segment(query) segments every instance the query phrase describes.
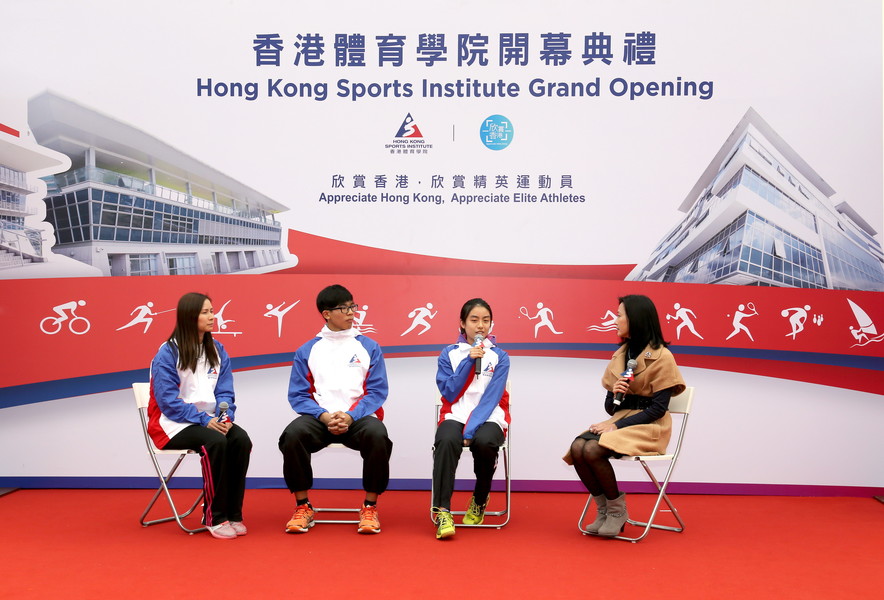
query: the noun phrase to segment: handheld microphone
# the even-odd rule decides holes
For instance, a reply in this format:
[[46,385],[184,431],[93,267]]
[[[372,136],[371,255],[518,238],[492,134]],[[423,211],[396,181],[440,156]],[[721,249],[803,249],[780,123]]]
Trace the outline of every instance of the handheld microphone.
[[[637,362],[634,359],[630,359],[626,365],[626,371],[621,374],[621,377],[625,378],[630,382],[634,379],[633,372],[634,368],[637,366]],[[619,392],[615,396],[613,401],[614,405],[618,406],[621,404],[624,394]]]
[[217,422],[221,423],[226,422],[227,418],[227,413],[229,405],[226,401],[222,401],[218,406],[219,410],[219,415],[217,418]]
[[[477,334],[474,338],[474,347],[481,347],[484,341],[484,337],[480,334]],[[478,377],[481,373],[481,357],[476,360],[475,367],[475,375]]]

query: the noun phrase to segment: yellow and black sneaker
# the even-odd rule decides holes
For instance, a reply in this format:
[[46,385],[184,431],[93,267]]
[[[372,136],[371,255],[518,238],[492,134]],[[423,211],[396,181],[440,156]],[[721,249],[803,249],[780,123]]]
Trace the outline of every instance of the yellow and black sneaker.
[[467,525],[478,525],[483,524],[486,504],[477,505],[475,501],[475,497],[471,497],[467,511],[463,518],[463,523]]
[[433,511],[435,516],[434,519],[437,525],[436,532],[436,539],[442,539],[453,536],[455,533],[455,528],[453,518],[449,510],[434,508]]

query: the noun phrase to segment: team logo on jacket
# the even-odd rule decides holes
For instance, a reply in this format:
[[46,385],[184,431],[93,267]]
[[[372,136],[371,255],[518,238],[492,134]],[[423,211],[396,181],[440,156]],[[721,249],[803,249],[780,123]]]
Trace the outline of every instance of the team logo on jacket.
[[351,367],[360,367],[362,363],[356,354],[355,353],[351,359],[350,358],[349,365]]
[[211,379],[217,379],[218,377],[218,372],[216,368],[214,367],[210,367],[208,371],[208,378]]
[[483,375],[492,376],[493,376],[494,370],[494,365],[489,363],[485,369],[483,371]]

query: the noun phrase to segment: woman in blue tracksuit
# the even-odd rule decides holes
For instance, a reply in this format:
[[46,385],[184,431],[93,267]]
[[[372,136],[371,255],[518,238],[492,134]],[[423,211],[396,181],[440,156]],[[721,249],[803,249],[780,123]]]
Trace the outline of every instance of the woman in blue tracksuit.
[[[212,338],[214,315],[211,300],[205,294],[187,293],[179,300],[175,328],[168,340],[161,346],[151,364],[150,397],[148,408],[148,432],[157,447],[163,449],[187,449],[198,451],[201,457],[205,496],[203,521],[214,538],[233,539],[248,532],[242,522],[242,505],[252,443],[246,431],[234,423],[236,409],[230,360],[223,346]],[[222,413],[220,406],[223,401],[227,403],[227,410]]]
[[457,342],[444,348],[439,357],[436,381],[441,395],[442,406],[434,443],[433,483],[434,487],[433,507],[437,540],[453,536],[455,529],[450,509],[456,469],[464,447],[469,447],[473,456],[476,481],[474,492],[463,520],[464,524],[481,524],[484,518],[485,507],[496,467],[499,448],[504,441],[509,422],[509,397],[506,387],[509,370],[509,358],[506,352],[496,346],[494,337],[489,335],[493,321],[491,306],[482,298],[473,298],[464,304],[460,313],[460,336]]

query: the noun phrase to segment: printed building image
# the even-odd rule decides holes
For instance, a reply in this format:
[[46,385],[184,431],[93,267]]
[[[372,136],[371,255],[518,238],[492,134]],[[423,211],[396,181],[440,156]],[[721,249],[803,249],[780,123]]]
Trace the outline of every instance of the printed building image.
[[45,263],[49,249],[44,242],[46,231],[37,225],[42,224],[40,203],[46,188],[39,176],[65,169],[70,164],[66,156],[36,144],[26,126],[24,115],[20,119],[21,123],[16,122],[13,107],[4,102],[0,115],[0,278],[19,276],[24,268]]
[[267,271],[292,265],[282,245],[282,228],[273,215],[288,208],[138,129],[48,92],[29,100],[28,117],[35,138],[43,145],[70,157],[71,170],[47,178],[46,219],[55,229],[56,243],[51,250],[98,268],[105,275],[155,275],[214,274]]
[[646,281],[776,286],[807,288],[884,291],[884,254],[875,229],[846,202],[834,203],[831,199],[835,192],[751,107],[678,209],[687,215],[657,246],[647,262],[637,265],[626,279]]

